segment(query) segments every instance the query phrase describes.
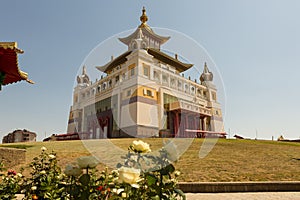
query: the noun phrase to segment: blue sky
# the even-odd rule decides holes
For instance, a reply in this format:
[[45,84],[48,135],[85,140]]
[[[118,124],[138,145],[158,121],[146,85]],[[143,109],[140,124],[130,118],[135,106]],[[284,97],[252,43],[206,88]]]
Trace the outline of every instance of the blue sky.
[[205,48],[216,64],[224,83],[226,96],[225,109],[225,128],[227,132],[230,128],[231,135],[236,134],[251,138],[255,137],[269,139],[273,136],[277,138],[281,134],[288,138],[300,138],[299,118],[300,114],[299,104],[300,100],[299,79],[300,69],[300,2],[296,0],[207,0],[181,1],[177,0],[151,1],[142,0],[82,1],[67,0],[39,1],[30,0],[26,1],[1,1],[0,24],[0,41],[17,41],[20,48],[24,50],[24,54],[19,55],[19,61],[21,69],[29,73],[29,77],[37,83],[33,85],[22,82],[4,87],[0,93],[0,137],[18,128],[24,128],[37,132],[39,140],[54,133],[62,133],[66,132],[69,110],[72,100],[72,93],[75,77],[84,59],[93,48],[106,39],[121,32],[138,27],[142,7],[146,6],[150,26],[172,29],[187,35]]

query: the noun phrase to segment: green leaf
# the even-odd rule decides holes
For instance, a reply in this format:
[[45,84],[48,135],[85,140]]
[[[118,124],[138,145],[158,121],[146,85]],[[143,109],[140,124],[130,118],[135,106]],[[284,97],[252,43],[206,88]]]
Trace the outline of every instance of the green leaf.
[[90,175],[88,174],[83,174],[79,179],[79,181],[82,185],[87,186],[89,184],[90,180]]
[[146,177],[148,185],[150,186],[156,183],[157,182],[157,178],[153,175],[151,174],[147,174]]
[[159,196],[157,195],[153,197],[150,198],[153,200],[160,200]]
[[175,167],[171,164],[165,167],[166,169],[169,173],[173,173],[175,171]]

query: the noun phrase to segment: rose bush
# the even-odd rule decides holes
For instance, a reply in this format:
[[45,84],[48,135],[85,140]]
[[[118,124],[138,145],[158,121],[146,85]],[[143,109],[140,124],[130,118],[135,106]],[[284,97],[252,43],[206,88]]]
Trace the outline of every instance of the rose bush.
[[[34,158],[30,165],[31,172],[29,177],[24,177],[21,170],[19,174],[15,170],[10,169],[4,173],[0,173],[0,199],[7,200],[14,199],[16,193],[22,193],[25,200],[44,200],[48,199],[65,200],[84,200],[88,199],[119,200],[124,199],[128,200],[137,199],[149,200],[154,199],[160,200],[164,199],[173,200],[180,198],[185,199],[184,193],[176,188],[177,178],[180,174],[175,168],[171,162],[178,159],[172,153],[177,148],[171,145],[161,149],[158,153],[151,153],[150,145],[142,141],[133,141],[129,148],[128,154],[124,156],[124,164],[119,163],[116,170],[109,172],[107,168],[99,173],[95,168],[99,162],[94,156],[86,156],[78,158],[76,163],[68,164],[63,172],[57,163],[58,161],[55,152],[48,153],[46,148],[42,146],[40,155]],[[0,172],[6,171],[0,161]]]

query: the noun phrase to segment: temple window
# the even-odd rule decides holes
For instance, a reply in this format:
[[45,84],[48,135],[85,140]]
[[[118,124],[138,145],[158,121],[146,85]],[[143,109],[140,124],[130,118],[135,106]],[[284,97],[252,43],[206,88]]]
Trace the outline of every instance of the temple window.
[[178,82],[178,86],[181,90],[182,84],[179,80]]
[[171,86],[175,86],[175,79],[173,78],[171,78]]
[[134,76],[135,72],[134,68],[133,67],[130,71],[130,75],[133,76]]
[[145,64],[143,64],[143,75],[147,77],[149,77],[149,73],[150,69],[149,71],[150,66]]
[[128,71],[130,71],[130,75],[131,77],[135,75],[135,68],[136,64],[134,63],[128,66]]
[[201,94],[201,89],[197,89],[197,95],[200,96]]
[[131,96],[131,90],[127,90],[127,97]]
[[188,92],[188,88],[189,88],[187,84],[185,84],[184,89],[185,87],[185,92]]
[[154,95],[152,90],[147,89],[143,89],[144,96],[148,96],[153,97]]
[[166,75],[163,75],[162,79],[163,77],[163,82],[166,83],[168,82],[168,77]]
[[115,78],[115,82],[118,83],[119,81],[119,76],[116,76]]
[[212,99],[216,101],[216,93],[214,92],[212,92]]
[[192,85],[191,87],[191,92],[194,93],[195,91],[195,89]]
[[159,81],[160,79],[159,80],[159,76],[158,72],[154,71],[153,70],[153,74],[154,80]]

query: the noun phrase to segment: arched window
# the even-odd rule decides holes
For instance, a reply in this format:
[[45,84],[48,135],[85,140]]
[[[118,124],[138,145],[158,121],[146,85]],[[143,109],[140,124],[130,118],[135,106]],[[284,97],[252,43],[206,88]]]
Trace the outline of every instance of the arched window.
[[185,84],[184,88],[186,93],[187,91],[188,93],[189,88],[187,84]]
[[159,81],[160,79],[159,80],[159,75],[157,71],[153,71],[153,75],[154,79],[155,80]]

